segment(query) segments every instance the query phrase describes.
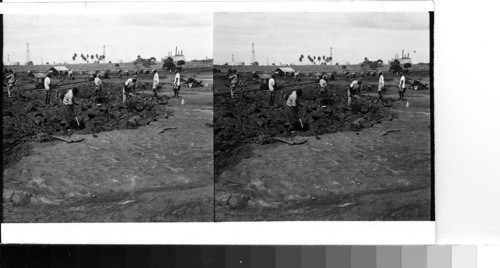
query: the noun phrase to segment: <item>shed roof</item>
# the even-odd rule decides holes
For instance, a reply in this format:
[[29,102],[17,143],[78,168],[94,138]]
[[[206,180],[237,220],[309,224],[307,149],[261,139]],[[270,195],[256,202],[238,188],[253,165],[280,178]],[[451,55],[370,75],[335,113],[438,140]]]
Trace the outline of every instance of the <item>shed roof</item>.
[[282,67],[275,70],[276,71],[281,71],[285,73],[293,73],[296,71],[290,67]]
[[65,71],[69,71],[69,69],[67,67],[63,66],[55,66],[50,69],[55,69],[55,70],[60,72],[63,71],[63,72]]

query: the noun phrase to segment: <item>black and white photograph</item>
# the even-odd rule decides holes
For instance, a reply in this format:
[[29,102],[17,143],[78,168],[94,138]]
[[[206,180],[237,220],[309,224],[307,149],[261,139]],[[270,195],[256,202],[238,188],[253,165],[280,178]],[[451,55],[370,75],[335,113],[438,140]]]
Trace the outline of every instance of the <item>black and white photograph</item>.
[[81,14],[66,15],[61,14],[33,15],[3,15],[3,56],[4,74],[2,107],[3,119],[3,223],[64,222],[170,222],[213,221],[213,111],[212,68],[213,38],[212,13],[198,13],[188,16],[179,13],[161,14]]
[[399,12],[277,13],[214,13],[214,148],[216,221],[433,221],[433,158],[432,147],[433,115],[432,102],[431,15],[427,12]]

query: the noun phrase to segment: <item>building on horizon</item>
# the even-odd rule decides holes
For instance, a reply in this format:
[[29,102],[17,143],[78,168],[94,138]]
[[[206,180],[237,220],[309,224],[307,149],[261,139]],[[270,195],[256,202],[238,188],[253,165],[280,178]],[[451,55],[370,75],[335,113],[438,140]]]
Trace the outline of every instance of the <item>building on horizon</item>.
[[389,64],[389,65],[396,60],[398,60],[402,66],[403,65],[408,63],[412,64],[411,58],[409,53],[405,54],[403,49],[401,54],[402,56],[400,59],[399,54],[395,54],[395,57],[388,62]]
[[243,62],[227,62],[223,65],[234,66],[243,66],[246,64]]
[[174,64],[177,64],[177,62],[182,60],[183,61],[185,62],[186,61],[185,57],[183,53],[183,50],[179,50],[179,52],[176,46],[175,48],[175,54],[172,53],[172,51],[169,51],[167,56],[164,57],[164,59],[167,59],[169,57],[173,59]]

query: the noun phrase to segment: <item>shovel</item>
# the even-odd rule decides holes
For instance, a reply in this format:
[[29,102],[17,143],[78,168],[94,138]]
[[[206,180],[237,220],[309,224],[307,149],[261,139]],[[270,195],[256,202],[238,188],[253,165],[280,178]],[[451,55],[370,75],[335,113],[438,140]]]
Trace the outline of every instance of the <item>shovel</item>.
[[52,135],[52,137],[59,140],[64,141],[68,143],[75,143],[83,141],[84,139],[83,137],[75,138],[67,138],[60,136]]
[[287,139],[278,137],[274,137],[275,140],[280,141],[286,143],[290,145],[299,145],[303,144],[307,142],[308,141],[304,139],[300,140]]

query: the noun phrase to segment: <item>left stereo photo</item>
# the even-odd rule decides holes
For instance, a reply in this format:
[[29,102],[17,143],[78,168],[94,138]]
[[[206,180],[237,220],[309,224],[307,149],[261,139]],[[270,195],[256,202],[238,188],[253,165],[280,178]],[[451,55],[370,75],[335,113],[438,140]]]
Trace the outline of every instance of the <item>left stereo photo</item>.
[[4,81],[2,98],[3,120],[3,222],[11,223],[44,222],[185,222],[214,220],[213,145],[213,62],[212,58],[213,32],[211,13],[200,13],[190,17],[179,14],[79,15],[3,15],[3,69]]

